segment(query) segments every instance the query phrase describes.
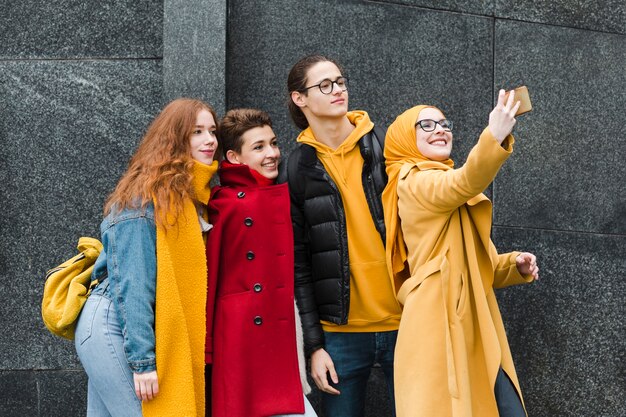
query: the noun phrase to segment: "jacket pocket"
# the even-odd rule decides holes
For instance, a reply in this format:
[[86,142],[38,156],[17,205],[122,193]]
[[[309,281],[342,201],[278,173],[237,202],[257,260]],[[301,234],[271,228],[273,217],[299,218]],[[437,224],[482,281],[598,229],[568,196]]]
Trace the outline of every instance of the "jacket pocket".
[[458,299],[457,303],[456,312],[457,316],[462,317],[465,312],[467,304],[467,300],[469,289],[466,273],[462,273],[460,278],[461,278],[460,290],[459,294],[457,298]]

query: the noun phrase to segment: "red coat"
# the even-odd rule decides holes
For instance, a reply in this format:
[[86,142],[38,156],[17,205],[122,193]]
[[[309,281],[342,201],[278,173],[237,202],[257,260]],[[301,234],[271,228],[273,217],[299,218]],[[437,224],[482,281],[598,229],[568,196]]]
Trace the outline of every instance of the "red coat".
[[212,417],[258,417],[281,414],[304,414],[304,404],[297,357],[294,308],[293,253],[293,235],[290,214],[290,199],[287,184],[260,186],[247,166],[223,162],[219,171],[221,186],[213,188],[209,206],[209,221],[213,226],[207,239],[208,285],[207,310],[207,336],[206,355],[207,363],[212,363]]

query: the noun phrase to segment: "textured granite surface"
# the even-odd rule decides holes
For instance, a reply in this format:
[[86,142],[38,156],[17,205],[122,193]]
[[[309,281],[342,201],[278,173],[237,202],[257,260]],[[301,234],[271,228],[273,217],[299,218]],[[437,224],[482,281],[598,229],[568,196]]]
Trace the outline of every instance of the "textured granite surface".
[[39,415],[47,417],[80,417],[86,415],[87,407],[87,375],[81,370],[76,371],[56,371],[36,372],[39,394]]
[[33,416],[58,417],[79,417],[86,415],[87,389],[87,376],[82,370],[76,371],[36,371],[30,370],[18,371],[0,371],[0,415],[4,417],[29,417]]
[[626,123],[626,76],[626,36],[524,23],[499,21],[496,25],[495,84],[513,86],[524,84],[528,86],[534,108],[532,112],[519,118],[515,133],[518,140],[515,151],[495,181],[495,223],[501,225],[593,232],[626,234],[626,195],[623,190],[626,179],[626,166],[623,162],[626,146],[624,131]]
[[0,92],[2,111],[0,122],[0,140],[2,144],[0,181],[4,184],[0,190],[3,214],[0,218],[1,237],[0,242],[0,277],[0,325],[10,337],[0,339],[0,369],[52,368],[76,366],[73,346],[49,334],[40,319],[40,305],[45,272],[74,254],[79,236],[98,236],[104,200],[127,165],[129,157],[146,127],[161,107],[161,61],[142,60],[137,61],[32,61],[0,62]]
[[35,371],[9,371],[1,370],[0,375],[0,415],[8,417],[27,416],[38,416],[38,391]]
[[496,0],[495,16],[504,18],[518,20],[544,23],[552,25],[567,26],[606,32],[626,34],[626,2],[622,0],[605,0],[583,1],[561,0]]
[[399,4],[448,11],[460,12],[492,16],[494,12],[495,4],[498,0],[376,0],[376,2]]
[[226,8],[226,2],[222,0],[164,0],[163,41],[163,70],[164,100],[168,101],[182,96],[199,98],[214,106],[219,116],[223,115],[225,110]]
[[489,16],[503,19],[542,23],[550,25],[572,27],[604,32],[626,34],[626,3],[622,0],[606,0],[584,1],[560,0],[480,0],[476,1],[460,0],[375,0],[375,2],[405,5],[424,8]]
[[269,110],[283,151],[292,150],[297,132],[288,115],[285,103],[287,99],[286,79],[291,66],[301,57],[310,53],[321,53],[333,57],[341,63],[350,82],[350,109],[366,109],[375,123],[388,126],[399,113],[416,104],[432,104],[441,107],[448,117],[455,121],[457,142],[455,153],[461,161],[487,122],[492,98],[492,22],[489,18],[444,13],[397,5],[330,1],[326,0],[317,2],[280,0],[269,3],[234,0],[230,6],[227,64],[228,107],[249,106]]
[[160,57],[162,53],[162,38],[163,2],[158,0],[110,1],[40,0],[23,0],[19,1],[3,1],[0,14],[0,59],[115,57]]
[[497,292],[501,310],[526,403],[530,416],[605,416],[620,417],[626,415],[626,306],[626,280],[624,274],[626,270],[626,236],[618,236],[496,227],[494,233],[494,242],[501,253],[511,250],[529,250],[538,256],[541,278],[536,284],[508,288]]

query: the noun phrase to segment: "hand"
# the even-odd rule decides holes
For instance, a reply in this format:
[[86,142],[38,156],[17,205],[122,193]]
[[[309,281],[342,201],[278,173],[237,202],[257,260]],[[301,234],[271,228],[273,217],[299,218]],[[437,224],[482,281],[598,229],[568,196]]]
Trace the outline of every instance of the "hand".
[[311,359],[311,374],[315,383],[320,390],[327,393],[339,396],[340,392],[328,383],[327,373],[329,373],[332,382],[336,384],[339,382],[337,374],[335,370],[334,364],[329,354],[323,349],[319,349],[312,354]]
[[133,375],[135,390],[135,392],[139,400],[143,401],[147,401],[151,400],[156,397],[159,392],[157,370],[149,372],[141,373],[134,373]]
[[536,256],[528,252],[524,252],[516,257],[516,265],[519,272],[523,275],[532,275],[535,281],[539,279],[539,269],[536,263]]
[[492,111],[489,116],[489,130],[500,145],[511,132],[516,122],[515,114],[521,104],[521,101],[514,102],[514,90],[511,91],[507,101],[504,100],[505,94],[505,90],[501,89],[499,92],[497,105]]

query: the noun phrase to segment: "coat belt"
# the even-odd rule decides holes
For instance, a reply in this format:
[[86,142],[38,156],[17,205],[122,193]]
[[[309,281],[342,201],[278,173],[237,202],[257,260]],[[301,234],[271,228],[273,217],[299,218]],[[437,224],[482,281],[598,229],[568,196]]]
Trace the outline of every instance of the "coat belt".
[[436,257],[419,267],[414,275],[403,283],[398,292],[397,299],[404,306],[407,296],[425,280],[435,273],[439,271],[441,275],[440,279],[442,298],[441,306],[445,324],[445,333],[448,387],[450,395],[454,398],[459,398],[459,393],[456,375],[456,368],[454,360],[454,353],[450,331],[448,294],[449,290],[450,269],[446,254]]

